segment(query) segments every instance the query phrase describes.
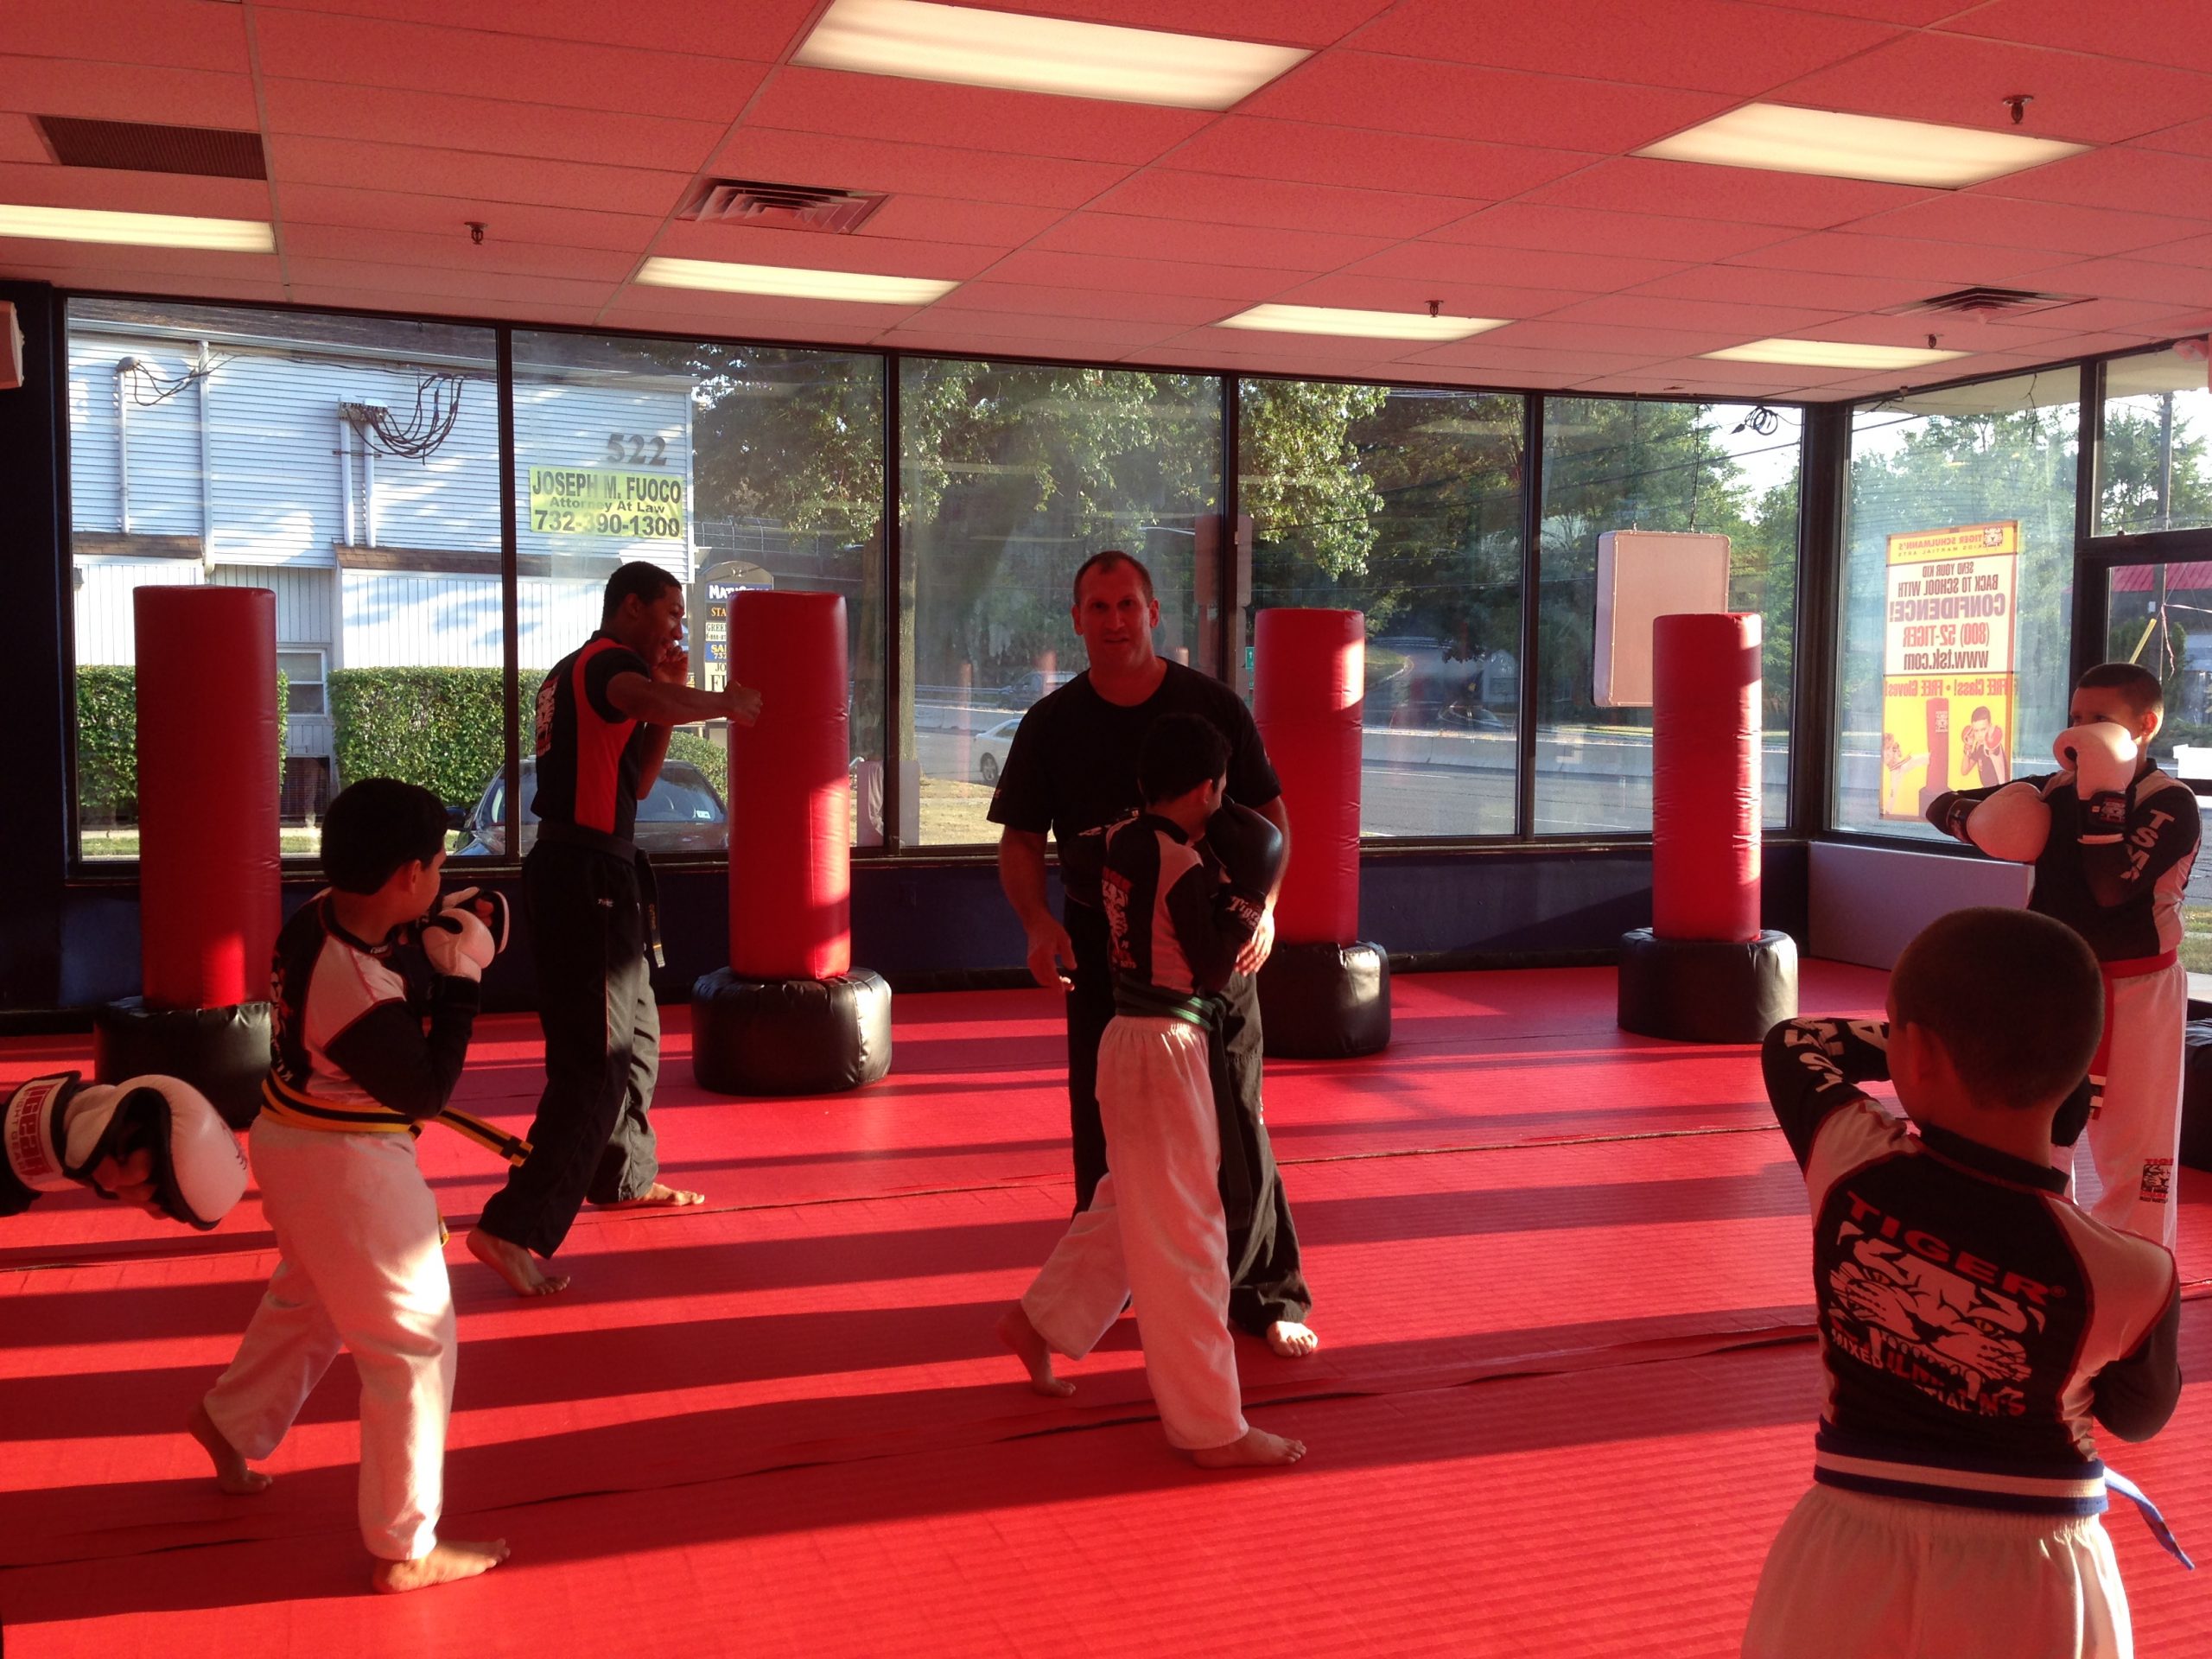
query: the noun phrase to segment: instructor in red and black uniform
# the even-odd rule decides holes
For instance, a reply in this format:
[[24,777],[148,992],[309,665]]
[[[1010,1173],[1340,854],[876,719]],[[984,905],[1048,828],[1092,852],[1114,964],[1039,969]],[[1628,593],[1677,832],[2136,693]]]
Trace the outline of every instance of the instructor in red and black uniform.
[[661,1184],[649,1110],[658,1069],[659,1027],[646,951],[655,935],[652,869],[632,840],[637,804],[658,779],[675,725],[721,717],[750,726],[762,708],[760,693],[734,683],[719,693],[691,688],[683,639],[684,591],[677,576],[653,564],[633,561],[617,569],[606,585],[601,631],[547,674],[535,702],[537,842],[522,866],[548,1077],[530,1134],[532,1152],[486,1205],[468,1247],[522,1295],[552,1294],[569,1282],[538,1266],[558,1249],[583,1202],[608,1206],[677,1206],[702,1203],[702,1196]]

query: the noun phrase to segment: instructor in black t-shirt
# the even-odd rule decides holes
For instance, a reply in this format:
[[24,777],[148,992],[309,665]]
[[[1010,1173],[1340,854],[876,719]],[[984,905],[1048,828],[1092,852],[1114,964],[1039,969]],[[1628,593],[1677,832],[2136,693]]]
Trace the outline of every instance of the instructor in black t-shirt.
[[[1211,721],[1230,743],[1228,796],[1268,817],[1288,839],[1288,818],[1259,732],[1242,699],[1218,680],[1158,657],[1152,644],[1160,613],[1148,570],[1124,551],[1097,553],[1076,572],[1071,618],[1087,653],[1088,671],[1039,701],[1022,717],[1001,770],[988,817],[1003,826],[998,855],[1002,886],[1027,932],[1027,965],[1039,983],[1066,989],[1069,1090],[1078,1211],[1086,1207],[1108,1165],[1096,1088],[1098,1042],[1116,1013],[1108,927],[1099,895],[1109,829],[1141,809],[1135,760],[1145,733],[1160,715],[1193,712]],[[1223,1160],[1241,1160],[1254,1201],[1249,1225],[1230,1228],[1231,1319],[1287,1357],[1312,1353],[1319,1342],[1305,1322],[1311,1307],[1293,1221],[1274,1160],[1262,1109],[1262,1027],[1254,976],[1274,944],[1274,894],[1225,993],[1221,1038],[1244,1130],[1240,1147],[1224,1142]],[[1053,917],[1046,897],[1046,841],[1049,830],[1060,857],[1065,925]]]
[[684,590],[677,577],[656,565],[636,561],[619,567],[605,587],[601,631],[549,672],[535,699],[537,840],[522,866],[548,1077],[529,1136],[533,1150],[487,1205],[467,1246],[522,1295],[552,1294],[569,1282],[537,1264],[558,1249],[582,1203],[627,1207],[696,1205],[702,1196],[661,1184],[649,1110],[657,1075],[659,1027],[646,951],[657,935],[651,867],[632,842],[636,805],[658,779],[674,725],[721,717],[750,726],[761,709],[760,693],[734,683],[719,693],[691,688],[683,638]]

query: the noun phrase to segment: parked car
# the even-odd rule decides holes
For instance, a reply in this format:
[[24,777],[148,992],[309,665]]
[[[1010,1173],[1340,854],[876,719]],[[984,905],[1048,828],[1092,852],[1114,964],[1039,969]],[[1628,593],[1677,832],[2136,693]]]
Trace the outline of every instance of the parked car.
[[988,786],[995,786],[1014,734],[1022,717],[1017,715],[990,727],[974,739],[976,774],[982,783]]
[[[728,809],[706,774],[695,763],[667,760],[650,793],[639,803],[634,833],[636,846],[650,853],[727,852],[728,839]],[[451,856],[497,856],[504,849],[505,775],[494,774],[460,826],[469,838]],[[526,854],[535,841],[537,819],[531,806],[536,790],[534,760],[524,759],[520,770],[520,851]]]

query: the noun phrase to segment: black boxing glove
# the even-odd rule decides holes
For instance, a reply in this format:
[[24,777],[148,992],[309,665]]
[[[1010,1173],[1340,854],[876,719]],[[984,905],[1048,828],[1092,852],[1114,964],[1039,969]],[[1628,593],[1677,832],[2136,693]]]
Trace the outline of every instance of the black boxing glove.
[[1233,801],[1228,801],[1206,822],[1205,842],[1222,865],[1232,891],[1263,906],[1281,874],[1286,854],[1286,840],[1279,829],[1261,813]]

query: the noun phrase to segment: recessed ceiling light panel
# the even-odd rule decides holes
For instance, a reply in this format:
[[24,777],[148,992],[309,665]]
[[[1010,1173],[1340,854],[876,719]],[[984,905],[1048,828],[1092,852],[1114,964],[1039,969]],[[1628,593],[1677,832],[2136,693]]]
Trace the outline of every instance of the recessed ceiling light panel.
[[1503,326],[1507,320],[1423,315],[1398,312],[1265,303],[1221,321],[1217,327],[1251,330],[1431,342],[1457,340]]
[[1846,369],[1885,370],[1914,368],[1953,359],[1969,354],[1964,352],[1786,338],[1770,338],[1703,354],[1707,359]]
[[1198,109],[1225,110],[1312,55],[1305,49],[904,0],[836,0],[791,60],[803,66],[1028,92]]
[[118,245],[137,245],[263,253],[274,252],[273,227],[266,222],[25,205],[0,205],[0,236]]
[[926,306],[959,285],[955,282],[855,272],[662,257],[647,259],[636,281],[650,285],[837,302],[906,306]]
[[2089,147],[2020,134],[1753,103],[1634,153],[1649,158],[1941,188],[1961,188],[2081,153]]

